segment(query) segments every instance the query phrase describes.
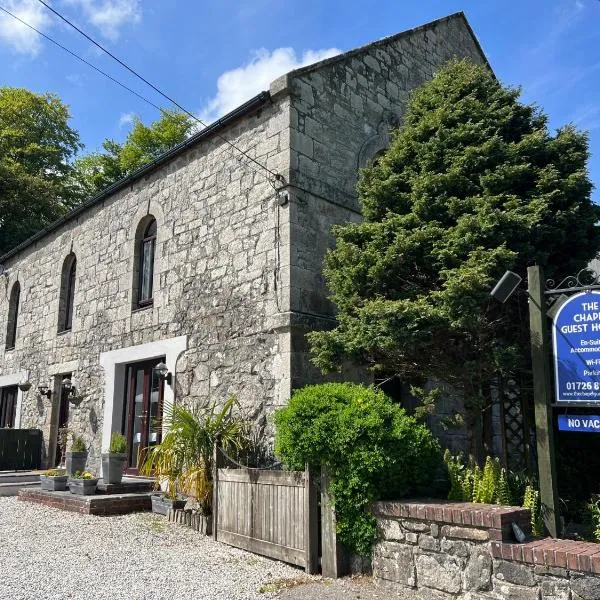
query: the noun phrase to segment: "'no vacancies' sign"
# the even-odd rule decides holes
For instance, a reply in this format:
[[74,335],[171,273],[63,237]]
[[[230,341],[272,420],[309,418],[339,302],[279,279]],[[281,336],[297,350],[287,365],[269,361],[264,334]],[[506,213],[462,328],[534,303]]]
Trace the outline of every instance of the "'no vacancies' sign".
[[552,326],[556,398],[556,402],[600,402],[600,292],[593,291],[573,295],[561,306],[556,315]]

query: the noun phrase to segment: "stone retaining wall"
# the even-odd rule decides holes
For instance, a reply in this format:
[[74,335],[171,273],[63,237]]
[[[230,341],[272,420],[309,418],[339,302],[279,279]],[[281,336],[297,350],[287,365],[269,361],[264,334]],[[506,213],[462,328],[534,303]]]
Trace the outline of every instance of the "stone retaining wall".
[[600,600],[600,544],[550,539],[536,540],[522,544],[515,543],[511,523],[516,522],[526,533],[530,534],[529,511],[524,508],[465,503],[435,502],[379,502],[372,507],[379,526],[379,539],[373,552],[373,575],[378,585],[388,587],[394,598],[417,600],[575,600]]

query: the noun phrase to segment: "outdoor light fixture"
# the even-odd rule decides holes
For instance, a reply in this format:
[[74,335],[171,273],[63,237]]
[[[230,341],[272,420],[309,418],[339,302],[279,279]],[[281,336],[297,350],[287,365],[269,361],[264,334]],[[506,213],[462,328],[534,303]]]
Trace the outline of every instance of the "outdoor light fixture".
[[505,303],[515,291],[523,279],[517,274],[511,271],[507,271],[497,283],[490,294],[492,297],[501,303]]
[[67,379],[63,379],[61,383],[62,389],[66,391],[69,402],[77,406],[81,403],[83,399],[83,395],[77,395],[77,390],[70,378],[65,378]]
[[38,391],[41,396],[46,396],[49,400],[51,397],[52,393],[50,387],[46,385],[39,385],[38,387]]
[[30,388],[31,390],[32,385],[30,381],[26,379],[26,380],[19,382],[18,387],[20,391],[25,392],[27,392]]
[[526,535],[516,522],[512,521],[514,522],[511,522],[511,526],[516,539],[518,543],[524,543],[526,540]]
[[168,385],[172,385],[172,375],[169,371],[168,367],[165,363],[161,361],[161,362],[154,366],[153,370],[155,371],[160,380],[165,381]]

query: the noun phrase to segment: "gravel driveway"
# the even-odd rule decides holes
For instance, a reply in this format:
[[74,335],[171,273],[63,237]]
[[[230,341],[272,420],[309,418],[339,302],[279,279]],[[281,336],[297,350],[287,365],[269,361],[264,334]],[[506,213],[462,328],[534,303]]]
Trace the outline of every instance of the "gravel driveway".
[[[379,597],[368,582],[337,581],[333,584],[307,577],[302,570],[221,544],[179,525],[169,523],[163,518],[145,512],[117,517],[100,517],[76,514],[8,498],[0,498],[0,600],[76,599],[173,600],[183,599],[214,600],[247,600],[274,597],[284,599],[303,598],[342,599]],[[294,586],[294,582],[305,582],[309,585]]]

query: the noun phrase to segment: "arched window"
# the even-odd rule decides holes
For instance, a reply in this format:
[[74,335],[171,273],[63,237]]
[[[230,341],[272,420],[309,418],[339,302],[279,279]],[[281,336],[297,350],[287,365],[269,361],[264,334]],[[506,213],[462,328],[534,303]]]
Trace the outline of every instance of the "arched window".
[[134,274],[134,307],[139,308],[152,305],[153,301],[154,266],[157,232],[157,223],[153,216],[149,215],[139,223],[136,239],[136,252],[135,263],[138,271]]
[[72,329],[72,321],[74,306],[74,297],[76,277],[76,256],[72,253],[66,257],[63,266],[61,280],[61,287],[59,301],[59,309],[58,332],[68,331]]
[[6,342],[5,346],[8,351],[15,347],[17,328],[17,324],[20,296],[20,284],[17,280],[13,286],[10,294],[8,316],[6,338]]

